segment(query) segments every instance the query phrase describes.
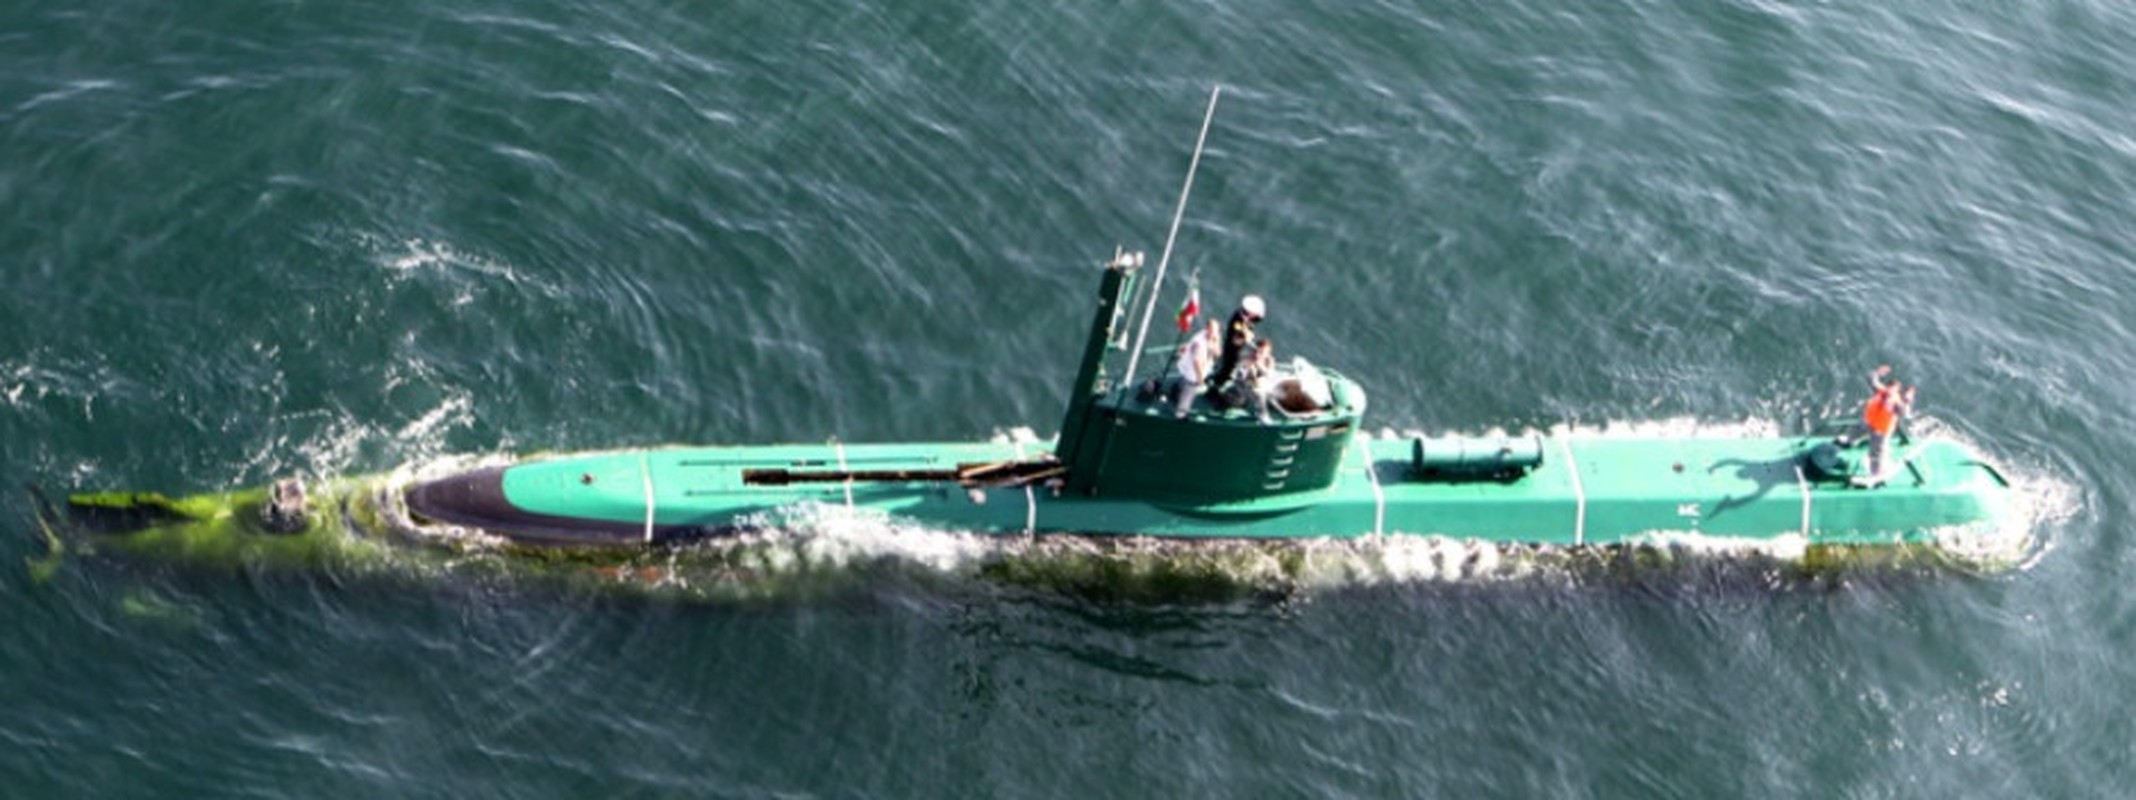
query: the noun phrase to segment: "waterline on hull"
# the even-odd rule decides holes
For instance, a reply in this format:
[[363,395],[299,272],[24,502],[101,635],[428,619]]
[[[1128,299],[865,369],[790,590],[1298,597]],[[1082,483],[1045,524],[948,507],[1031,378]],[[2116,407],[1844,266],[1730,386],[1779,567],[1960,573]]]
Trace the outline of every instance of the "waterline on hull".
[[[1355,588],[1472,585],[1552,586],[1673,580],[1671,575],[1725,572],[1757,584],[1782,586],[1875,572],[1993,574],[2027,569],[2052,549],[2052,536],[2082,507],[2081,491],[2049,466],[1995,467],[2012,483],[2008,508],[1993,521],[1933,530],[1907,544],[1812,545],[1800,536],[1729,538],[1684,531],[1652,531],[1620,546],[1589,547],[1497,543],[1408,529],[1358,538],[1166,539],[1143,536],[989,533],[926,525],[843,504],[808,502],[750,515],[731,534],[646,549],[550,548],[526,545],[479,529],[414,519],[405,502],[407,488],[445,476],[538,458],[545,454],[490,453],[416,458],[383,475],[311,478],[304,483],[315,500],[312,527],[297,536],[273,536],[256,529],[258,490],[184,498],[176,502],[207,510],[193,519],[160,522],[139,536],[79,532],[79,552],[240,568],[321,569],[334,577],[373,576],[436,582],[497,582],[531,589],[705,601],[800,600],[906,585],[945,590],[1001,585],[1157,602],[1266,596],[1293,597]],[[1554,427],[1547,435],[1568,437],[1775,436],[1782,427],[1767,419],[1722,423],[1677,419]],[[409,428],[434,454],[437,428],[466,413],[467,405],[449,398]],[[1053,445],[1023,427],[997,431],[994,440],[1039,452]],[[346,446],[313,457],[327,473],[347,462]],[[1923,421],[1917,435],[1971,442],[1932,421]],[[1376,438],[1411,438],[1422,434],[1383,429]],[[382,432],[367,431],[336,438],[372,441]]]
[[[551,568],[570,586],[710,600],[802,598],[843,591],[862,591],[882,580],[927,586],[998,583],[1091,596],[1160,601],[1303,595],[1354,588],[1461,584],[1570,585],[1668,579],[1670,574],[1718,570],[1772,585],[1827,580],[1835,575],[1920,570],[1988,574],[2029,567],[2041,552],[2033,533],[2060,504],[2036,497],[1992,527],[1969,525],[1934,531],[1933,544],[1811,545],[1799,535],[1750,540],[1657,530],[1626,546],[1580,547],[1508,544],[1408,532],[1358,538],[1174,540],[1140,536],[991,534],[936,528],[837,504],[807,503],[758,515],[732,535],[638,552],[533,549],[477,530],[412,520],[399,499],[406,487],[439,475],[511,461],[507,456],[444,459],[398,471],[377,485],[376,495],[392,534],[457,552],[462,561],[535,562]],[[2019,486],[2056,485],[2028,479]]]

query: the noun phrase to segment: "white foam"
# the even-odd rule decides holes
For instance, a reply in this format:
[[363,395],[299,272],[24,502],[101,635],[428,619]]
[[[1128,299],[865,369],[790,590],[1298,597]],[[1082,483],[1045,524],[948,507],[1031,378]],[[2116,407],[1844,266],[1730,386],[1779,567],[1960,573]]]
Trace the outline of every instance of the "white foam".
[[1522,577],[1533,573],[1534,563],[1487,542],[1444,537],[1397,534],[1348,540],[1317,540],[1306,543],[1299,584],[1310,587],[1331,588],[1354,585],[1394,585],[1424,583],[1483,582]]
[[[0,394],[10,407],[20,407],[25,398],[35,401],[55,396],[80,403],[85,418],[93,417],[93,401],[114,391],[125,379],[111,371],[100,357],[94,360],[60,357],[40,348],[30,353],[27,361],[0,361]],[[58,368],[41,366],[37,361],[40,357],[63,364]]]
[[514,457],[501,454],[454,456],[405,463],[390,473],[376,485],[376,505],[394,533],[468,547],[489,549],[508,544],[508,540],[479,529],[446,523],[416,521],[408,510],[405,500],[406,489],[416,484],[486,467],[513,463]]
[[[369,472],[383,461],[399,462],[422,461],[443,450],[447,433],[474,423],[472,396],[463,390],[454,390],[416,417],[398,425],[359,422],[344,414],[333,416],[325,421],[322,429],[296,442],[286,433],[263,438],[244,462],[248,475],[273,477],[310,476],[320,480],[327,476]],[[276,420],[279,425],[301,416]],[[333,412],[317,411],[318,416]]]
[[2063,528],[2082,507],[2081,490],[2073,481],[2045,467],[2010,464],[1994,458],[1989,449],[1933,417],[1919,417],[1909,424],[1915,438],[1952,441],[1979,455],[1990,468],[2010,481],[2010,504],[1992,524],[1945,528],[1935,532],[1936,547],[1959,563],[1985,569],[2029,569],[2054,548],[2052,533]]
[[1562,423],[1551,427],[1546,434],[1570,438],[1769,438],[1783,435],[1781,426],[1773,420],[1752,417],[1731,421],[1720,421],[1688,417],[1677,417],[1655,420],[1607,421],[1599,425]]
[[996,429],[990,437],[988,441],[995,444],[1038,444],[1046,441],[1037,436],[1034,430],[1027,426],[1017,426],[1005,429]]
[[[520,290],[533,289],[549,296],[560,296],[564,293],[555,285],[523,274],[508,263],[483,255],[468,252],[452,244],[420,238],[410,238],[398,241],[386,241],[374,236],[364,236],[365,245],[378,252],[377,262],[379,266],[398,275],[409,275],[429,271],[450,271],[470,273],[488,278],[499,279]],[[456,294],[453,301],[455,305],[464,305],[473,301],[473,295],[464,289]]]
[[[9,407],[19,407],[21,398],[33,381],[32,367],[28,364],[19,364],[8,362],[0,362],[0,397],[4,397]],[[40,387],[38,396],[42,396],[44,390]]]

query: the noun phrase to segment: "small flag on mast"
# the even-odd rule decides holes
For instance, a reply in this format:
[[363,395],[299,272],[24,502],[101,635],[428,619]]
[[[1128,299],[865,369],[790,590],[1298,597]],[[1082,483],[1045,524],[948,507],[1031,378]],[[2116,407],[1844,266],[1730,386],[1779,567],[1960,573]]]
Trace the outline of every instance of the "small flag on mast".
[[1179,332],[1185,333],[1190,331],[1200,310],[1197,269],[1190,275],[1188,294],[1177,315],[1177,327]]

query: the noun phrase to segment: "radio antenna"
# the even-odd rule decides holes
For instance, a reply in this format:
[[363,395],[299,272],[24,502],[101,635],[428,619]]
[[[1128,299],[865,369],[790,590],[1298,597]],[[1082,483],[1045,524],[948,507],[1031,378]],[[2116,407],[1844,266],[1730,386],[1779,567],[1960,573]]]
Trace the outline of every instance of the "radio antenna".
[[1130,352],[1127,370],[1123,378],[1123,385],[1136,380],[1136,370],[1158,299],[1168,263],[1183,218],[1184,212],[1221,90],[1220,85],[1213,85],[1204,119],[1197,140],[1171,225],[1160,258],[1156,274],[1151,283],[1151,290],[1133,348]]

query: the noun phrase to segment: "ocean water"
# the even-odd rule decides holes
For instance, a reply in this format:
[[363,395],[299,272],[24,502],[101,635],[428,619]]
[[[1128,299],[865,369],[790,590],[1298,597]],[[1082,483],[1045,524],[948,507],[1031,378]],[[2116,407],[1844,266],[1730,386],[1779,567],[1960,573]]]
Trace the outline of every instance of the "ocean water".
[[967,439],[1057,428],[1099,264],[1117,247],[1160,248],[1211,85],[1225,87],[1172,263],[1219,310],[1247,291],[1268,295],[1277,346],[1364,382],[1374,429],[1783,430],[1848,409],[1877,363],[1920,385],[1926,427],[1977,446],[2020,480],[2024,553],[2015,569],[1900,567],[1803,582],[1762,554],[1695,554],[1679,569],[1594,579],[1443,541],[1311,554],[1331,565],[1310,582],[1270,581],[1257,553],[1053,551],[1063,570],[1037,580],[972,536],[839,519],[798,520],[764,557],[762,591],[711,604],[561,594],[497,581],[377,581],[347,575],[71,561],[45,577],[29,494],[0,493],[0,787],[18,797],[2118,796],[2131,784],[2131,498],[2136,495],[2136,336],[2136,7],[2114,3],[1505,2],[1497,3],[778,3],[733,7],[637,2],[175,4],[94,0],[0,7],[0,463],[15,486],[202,492],[511,453],[680,442]]

